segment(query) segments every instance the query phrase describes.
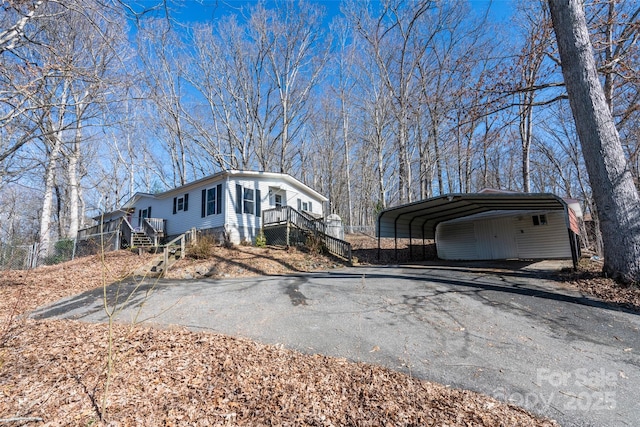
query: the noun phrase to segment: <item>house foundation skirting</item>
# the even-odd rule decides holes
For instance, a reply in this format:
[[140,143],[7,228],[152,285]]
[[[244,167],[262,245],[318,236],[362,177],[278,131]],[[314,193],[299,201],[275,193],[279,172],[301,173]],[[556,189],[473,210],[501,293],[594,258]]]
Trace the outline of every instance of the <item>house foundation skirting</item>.
[[288,224],[281,224],[283,225],[270,226],[264,228],[264,233],[266,240],[269,245],[284,246],[288,246],[305,245],[307,238],[307,234],[301,230]]
[[[259,235],[260,228],[239,229],[235,227],[226,225],[226,226],[215,227],[204,229],[197,229],[197,238],[204,237],[204,236],[213,238],[217,243],[222,244],[229,242],[235,244],[240,244],[245,241],[251,243],[255,240],[255,236]],[[179,236],[180,235],[171,235],[164,238],[163,240],[163,244]]]

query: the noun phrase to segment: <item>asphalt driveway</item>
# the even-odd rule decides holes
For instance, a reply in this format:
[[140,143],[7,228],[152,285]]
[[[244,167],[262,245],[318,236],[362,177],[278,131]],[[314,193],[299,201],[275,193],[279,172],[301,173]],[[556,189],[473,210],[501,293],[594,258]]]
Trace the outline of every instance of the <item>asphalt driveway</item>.
[[[294,276],[274,276],[246,279],[181,281],[149,280],[141,284],[131,283],[109,287],[110,304],[118,294],[119,320],[123,322],[140,321],[163,325],[182,325],[194,330],[204,330],[246,337],[266,343],[279,344],[308,353],[318,353],[384,365],[417,377],[485,393],[555,419],[565,426],[637,426],[640,412],[640,316],[611,307],[569,289],[549,279],[541,279],[535,271],[445,266],[401,267],[358,267]],[[62,300],[33,312],[35,318],[70,318],[93,322],[106,321],[101,289]]]

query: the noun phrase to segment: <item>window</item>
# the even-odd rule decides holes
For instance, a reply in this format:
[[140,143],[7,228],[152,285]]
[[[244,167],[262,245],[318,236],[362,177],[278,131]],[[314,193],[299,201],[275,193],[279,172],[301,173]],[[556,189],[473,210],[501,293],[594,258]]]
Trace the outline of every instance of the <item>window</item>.
[[275,194],[274,199],[274,200],[275,207],[279,207],[278,208],[282,206],[282,195],[280,194]]
[[532,218],[534,227],[535,226],[546,225],[547,223],[546,215],[544,214],[540,214],[542,215],[533,215]]
[[254,213],[254,190],[252,189],[244,188],[243,191],[243,213],[255,214]]
[[207,199],[206,216],[210,215],[215,214],[217,210],[216,209],[216,188],[212,188],[207,190]]
[[302,200],[301,199],[297,199],[298,211],[303,211],[312,212],[312,203],[311,201],[307,202],[302,202]]
[[216,185],[218,186],[207,189],[202,190],[201,217],[222,213],[222,184]]
[[188,206],[189,194],[185,194],[184,196],[180,197],[174,197],[173,202],[173,214],[175,214],[179,211],[188,211]]
[[261,216],[261,193],[259,189],[253,189],[244,187],[240,184],[236,184],[236,202],[235,206],[237,214],[252,214],[257,216]]

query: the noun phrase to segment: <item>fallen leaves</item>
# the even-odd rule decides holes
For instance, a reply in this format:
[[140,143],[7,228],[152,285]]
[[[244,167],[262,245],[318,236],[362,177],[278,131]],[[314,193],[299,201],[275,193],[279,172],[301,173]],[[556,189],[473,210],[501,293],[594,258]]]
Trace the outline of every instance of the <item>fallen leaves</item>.
[[587,257],[580,260],[579,267],[577,272],[564,272],[560,275],[560,279],[571,286],[577,288],[580,292],[594,296],[606,302],[616,304],[623,308],[635,311],[640,311],[640,288],[637,286],[625,286],[620,284],[609,278],[603,276],[601,263],[590,261]]
[[[538,418],[524,410],[476,393],[419,380],[385,368],[317,355],[309,355],[233,337],[175,329],[159,330],[144,327],[114,326],[115,368],[104,411],[101,405],[105,388],[108,341],[108,326],[67,321],[27,321],[22,315],[37,307],[102,285],[104,276],[107,283],[121,279],[151,260],[151,255],[142,257],[122,251],[108,254],[103,264],[98,257],[86,257],[64,264],[27,271],[1,272],[0,281],[0,418],[42,418],[45,425],[310,425],[319,426],[348,425],[553,426],[555,422]],[[335,260],[292,249],[236,247],[216,249],[215,258],[202,263],[189,260],[180,261],[170,273],[177,277],[205,275],[221,277],[266,274],[282,274],[335,267]]]
[[[377,366],[317,355],[307,355],[282,348],[228,336],[182,330],[164,330],[116,325],[114,329],[115,368],[104,414],[105,422],[114,425],[440,425],[487,425],[553,426],[554,422],[540,419],[521,409],[473,392],[459,390],[420,380]],[[46,425],[72,424],[76,425],[99,424],[104,387],[107,350],[107,326],[68,321],[26,321],[9,342],[0,376],[0,416],[42,417]]]
[[0,328],[4,319],[9,318],[63,298],[83,292],[103,285],[103,277],[107,284],[130,276],[141,265],[149,261],[154,256],[147,254],[141,256],[127,251],[107,252],[103,264],[99,255],[84,257],[68,262],[56,265],[42,267],[32,270],[10,270],[2,271],[0,275]]

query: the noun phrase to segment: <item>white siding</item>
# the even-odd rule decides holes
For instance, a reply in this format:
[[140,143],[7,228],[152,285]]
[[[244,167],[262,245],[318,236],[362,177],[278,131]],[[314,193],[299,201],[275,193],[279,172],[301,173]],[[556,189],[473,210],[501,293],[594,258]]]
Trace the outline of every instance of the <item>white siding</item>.
[[[162,218],[166,220],[166,235],[171,236],[182,234],[192,228],[203,229],[222,227],[224,224],[224,213],[227,206],[223,203],[221,214],[215,214],[207,216],[203,218],[201,214],[202,200],[202,190],[214,187],[221,183],[224,192],[224,184],[221,180],[190,189],[182,193],[176,193],[161,199],[148,197],[144,197],[136,203],[136,208],[135,217],[140,209],[145,209],[151,206],[151,217],[156,218]],[[187,193],[189,196],[187,211],[177,211],[174,215],[173,210],[173,201],[174,197],[184,197]]]
[[476,239],[477,259],[481,260],[518,258],[518,249],[514,233],[513,217],[501,217],[489,219],[473,221]]
[[477,259],[475,236],[473,222],[456,222],[446,223],[437,224],[436,231],[436,245],[438,257],[447,260],[468,260]]
[[[238,243],[243,240],[254,240],[257,233],[261,226],[261,217],[254,214],[236,214],[236,184],[254,190],[254,199],[257,195],[256,190],[260,190],[260,207],[262,211],[276,207],[274,201],[269,196],[269,188],[276,188],[285,195],[283,204],[297,209],[297,203],[299,199],[310,205],[311,211],[318,216],[323,216],[323,201],[310,192],[303,189],[284,180],[258,176],[235,176],[231,175],[208,181],[196,186],[190,186],[182,192],[178,190],[157,196],[142,195],[135,205],[135,212],[132,216],[137,217],[140,210],[151,207],[151,217],[166,219],[166,234],[170,236],[181,234],[193,228],[201,229],[220,228],[225,227],[233,242]],[[202,216],[202,204],[203,198],[202,191],[216,187],[219,183],[222,187],[222,213]],[[173,212],[173,203],[174,197],[183,197],[188,193],[188,210]],[[254,203],[254,213],[256,208]]]
[[547,224],[535,226],[531,216],[537,213],[519,215],[515,218],[514,223],[518,248],[518,257],[524,259],[534,259],[571,258],[571,252],[566,221],[563,211],[554,211],[550,212],[540,212],[547,217]]
[[261,217],[249,214],[237,214],[235,210],[236,196],[236,184],[240,185],[244,188],[249,188],[255,190],[260,190],[261,207],[261,211],[271,209],[275,207],[275,201],[269,197],[269,190],[273,188],[284,194],[283,205],[290,206],[297,210],[297,200],[299,199],[311,204],[311,209],[314,214],[322,217],[323,211],[323,205],[321,200],[306,192],[284,181],[268,179],[260,177],[250,178],[238,178],[230,177],[228,182],[227,201],[228,210],[227,221],[233,240],[254,240],[261,226]]
[[[571,258],[571,250],[569,244],[567,227],[563,211],[553,211],[549,212],[533,212],[513,214],[508,216],[489,218],[476,218],[456,220],[439,224],[436,229],[436,242],[438,257],[442,259],[453,260],[478,260],[519,258],[524,259],[540,259]],[[546,215],[547,224],[534,225],[532,215]]]
[[238,178],[230,177],[228,180],[228,185],[226,193],[228,210],[227,219],[227,228],[230,233],[231,240],[236,243],[245,240],[253,240],[261,225],[261,218],[255,215],[256,203],[254,202],[254,214],[246,213],[236,213],[236,185],[241,185],[243,189],[252,189],[254,192],[254,201],[257,195],[256,190],[260,190],[260,205],[261,210],[265,208],[265,198],[268,198],[268,194],[263,194],[265,193],[259,178],[252,178],[246,177]]

